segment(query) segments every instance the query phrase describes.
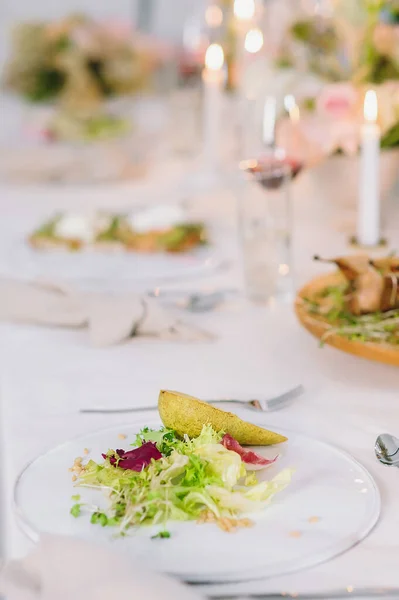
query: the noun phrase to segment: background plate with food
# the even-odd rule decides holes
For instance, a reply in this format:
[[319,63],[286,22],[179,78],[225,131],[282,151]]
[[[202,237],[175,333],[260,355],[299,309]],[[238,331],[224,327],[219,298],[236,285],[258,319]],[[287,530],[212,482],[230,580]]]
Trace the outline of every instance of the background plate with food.
[[155,286],[166,280],[187,278],[204,275],[220,267],[224,261],[217,234],[212,229],[212,225],[193,219],[178,206],[151,206],[144,209],[116,213],[106,212],[88,215],[77,213],[63,213],[38,220],[32,218],[10,223],[8,238],[2,241],[7,255],[7,265],[9,272],[3,275],[26,279],[40,279],[84,283],[107,282],[112,289],[122,286],[133,286],[141,282]]

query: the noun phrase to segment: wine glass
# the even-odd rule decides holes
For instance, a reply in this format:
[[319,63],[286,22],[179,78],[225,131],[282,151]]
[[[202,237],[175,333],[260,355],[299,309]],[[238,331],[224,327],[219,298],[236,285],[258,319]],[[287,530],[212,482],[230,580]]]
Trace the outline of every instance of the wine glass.
[[242,147],[247,157],[239,163],[240,171],[243,177],[240,188],[239,209],[239,217],[244,273],[248,296],[251,300],[267,303],[274,299],[285,302],[292,301],[294,289],[293,280],[292,239],[292,216],[290,194],[290,186],[292,178],[297,176],[302,168],[301,162],[289,156],[284,148],[275,146],[276,101],[272,98],[268,98],[264,106],[261,125],[254,136],[249,126],[242,131]]

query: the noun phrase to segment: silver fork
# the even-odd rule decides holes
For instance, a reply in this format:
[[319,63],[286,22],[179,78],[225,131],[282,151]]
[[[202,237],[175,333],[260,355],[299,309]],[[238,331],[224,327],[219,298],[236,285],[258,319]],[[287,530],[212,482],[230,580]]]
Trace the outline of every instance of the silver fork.
[[[242,405],[256,411],[267,412],[278,410],[286,406],[303,393],[304,389],[303,385],[299,385],[294,388],[280,395],[267,399],[262,400],[256,399],[249,400],[229,399],[228,398],[207,400],[208,404],[229,403],[233,403]],[[97,407],[89,408],[82,408],[78,411],[83,414],[89,414],[93,413],[104,414],[130,413],[157,409],[157,406],[145,407],[108,408]]]

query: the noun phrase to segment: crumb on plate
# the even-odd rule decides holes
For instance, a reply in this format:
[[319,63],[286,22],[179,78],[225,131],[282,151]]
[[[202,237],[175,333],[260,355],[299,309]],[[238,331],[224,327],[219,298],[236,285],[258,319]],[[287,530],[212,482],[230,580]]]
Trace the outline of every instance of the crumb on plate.
[[320,521],[320,517],[318,516],[312,516],[308,518],[308,522],[312,524],[317,523]]
[[297,530],[296,530],[289,532],[289,536],[293,538],[300,538],[302,536],[302,532]]
[[223,517],[221,518],[217,518],[212,511],[208,511],[204,510],[201,514],[196,523],[202,524],[207,523],[213,523],[217,524],[219,528],[226,532],[233,532],[237,531],[237,529],[245,527],[250,527],[254,524],[250,519],[246,518],[239,519]]

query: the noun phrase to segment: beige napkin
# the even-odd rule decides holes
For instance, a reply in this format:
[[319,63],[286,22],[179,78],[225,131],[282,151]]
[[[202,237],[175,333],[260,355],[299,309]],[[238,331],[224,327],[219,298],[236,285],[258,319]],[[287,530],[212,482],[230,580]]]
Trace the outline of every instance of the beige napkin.
[[32,553],[22,560],[9,562],[0,574],[0,592],[9,600],[125,600],[132,599],[159,600],[198,600],[202,597],[189,588],[168,577],[149,572],[142,566],[115,551],[70,537],[44,535],[39,544]]
[[0,320],[51,326],[78,328],[88,328],[91,341],[95,346],[106,346],[122,342],[134,336],[151,336],[173,341],[204,341],[214,338],[211,334],[181,321],[161,307],[157,300],[135,294],[117,295],[96,294],[92,293],[88,294],[79,293],[68,287],[38,282],[28,283],[4,279],[0,283]]

